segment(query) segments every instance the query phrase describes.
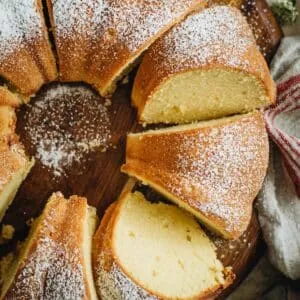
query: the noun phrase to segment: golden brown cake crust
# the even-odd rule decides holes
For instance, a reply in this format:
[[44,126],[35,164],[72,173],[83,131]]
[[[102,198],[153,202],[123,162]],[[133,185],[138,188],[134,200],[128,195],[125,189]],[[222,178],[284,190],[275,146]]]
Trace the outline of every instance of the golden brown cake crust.
[[9,91],[6,87],[2,86],[0,86],[0,105],[7,105],[13,107],[18,107],[22,102],[22,101],[19,96],[16,95]]
[[19,267],[16,276],[4,299],[54,299],[58,297],[65,299],[91,299],[90,293],[87,280],[82,247],[84,240],[84,223],[87,217],[87,212],[88,208],[86,199],[77,196],[73,196],[67,201],[60,193],[56,193],[50,198],[42,215],[37,221],[36,233],[32,236],[32,240],[28,253]]
[[[117,202],[113,203],[107,210],[95,235],[93,249],[93,265],[97,289],[100,290],[100,284],[101,282],[100,275],[101,270],[107,272],[107,279],[111,281],[105,284],[107,285],[111,284],[111,290],[105,292],[104,300],[109,299],[114,300],[119,299],[127,299],[138,300],[145,299],[150,300],[167,299],[160,294],[153,294],[144,287],[138,285],[132,277],[123,268],[117,256],[114,252],[113,243],[114,225],[117,221],[122,204],[130,191],[129,189],[133,182],[130,182],[124,189]],[[225,271],[226,281],[222,286],[219,285],[206,291],[195,297],[191,298],[186,298],[186,300],[207,299],[213,299],[225,288],[231,284],[234,278],[234,274],[230,271],[226,269]],[[131,295],[131,298],[126,298],[126,296]],[[118,283],[110,280],[118,280]],[[123,294],[119,290],[123,288]],[[114,289],[116,293],[111,293]],[[120,298],[119,294],[124,296]],[[98,297],[101,297],[100,292]]]
[[60,72],[60,80],[65,81],[84,81],[95,86],[103,96],[113,92],[113,83],[133,62],[151,43],[174,24],[183,19],[188,13],[197,8],[203,8],[206,4],[206,0],[136,0],[132,1],[126,0],[111,0],[97,1],[93,0],[83,1],[78,1],[78,4],[67,5],[65,0],[47,0],[50,17],[54,31]]
[[16,119],[15,108],[17,107],[21,104],[21,100],[17,95],[10,92],[6,87],[0,86],[0,142],[9,143],[10,140],[18,140],[18,138],[15,134],[15,130],[17,118]]
[[262,184],[268,164],[268,139],[262,115],[258,112],[253,114],[221,119],[222,121],[211,126],[200,128],[195,125],[188,125],[180,127],[185,129],[161,133],[154,131],[138,134],[129,134],[127,139],[126,164],[122,166],[122,171],[136,178],[158,190],[177,203],[188,206],[195,212],[200,214],[217,226],[220,230],[213,229],[227,238],[234,239],[239,237],[246,229],[251,217],[252,203]]
[[1,205],[0,214],[0,219],[1,221],[7,209],[14,197],[17,190],[24,179],[27,175],[34,163],[34,160],[30,161],[28,157],[26,156],[24,147],[19,141],[19,137],[15,134],[16,120],[15,107],[17,107],[21,102],[20,98],[10,92],[4,87],[0,87],[0,207]]
[[[234,70],[253,75],[260,80],[265,89],[270,102],[265,105],[274,103],[276,95],[275,85],[270,75],[268,67],[262,55],[259,51],[251,30],[246,20],[238,9],[226,6],[216,6],[211,8],[206,9],[202,12],[193,14],[187,17],[185,21],[175,26],[153,44],[145,55],[139,68],[134,84],[132,92],[132,104],[138,108],[138,116],[141,121],[141,115],[146,104],[150,97],[154,94],[161,84],[176,74],[202,69],[215,69]],[[212,20],[216,20],[216,26],[221,28],[219,32],[206,28],[202,29],[204,23],[210,24]],[[223,35],[224,39],[220,39]]]
[[0,143],[2,142],[6,144],[7,144],[12,140],[18,140],[18,138],[15,134],[16,118],[15,110],[11,106],[5,105],[0,105]]
[[15,110],[13,106],[19,105],[19,99],[15,95],[11,93],[4,87],[0,87],[0,163],[0,195],[7,183],[9,183],[12,179],[12,178],[16,173],[27,165],[29,161],[25,154],[25,151],[23,147],[19,142],[19,137],[15,134],[16,118]]
[[4,29],[0,39],[0,48],[1,52],[0,57],[0,75],[14,88],[20,93],[26,96],[36,93],[43,84],[56,79],[57,74],[55,58],[52,52],[44,19],[41,0],[31,0],[27,1],[19,0],[15,0],[8,3],[0,5],[0,10],[2,10],[2,14],[0,14],[0,24]]
[[0,168],[0,195],[3,190],[6,184],[7,184],[11,181],[13,176],[19,171],[24,168],[25,168],[29,161],[25,154],[24,148],[20,143],[16,142],[10,142],[10,144],[4,143],[0,141],[0,163],[1,161]]

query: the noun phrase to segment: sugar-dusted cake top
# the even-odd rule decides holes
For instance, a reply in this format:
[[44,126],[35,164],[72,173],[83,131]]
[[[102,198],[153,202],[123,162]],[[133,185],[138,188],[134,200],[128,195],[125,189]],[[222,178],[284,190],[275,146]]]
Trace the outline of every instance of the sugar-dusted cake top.
[[97,40],[101,35],[107,43],[115,38],[121,42],[132,52],[136,51],[145,41],[153,36],[171,21],[182,14],[188,7],[193,5],[196,1],[192,0],[177,1],[171,0],[141,0],[137,1],[127,0],[90,0],[70,1],[61,0],[53,2],[54,19],[56,26],[56,34],[58,38],[70,38],[74,33]]
[[164,58],[163,62],[165,65],[160,68],[168,67],[169,68],[182,69],[189,66],[199,66],[211,63],[218,63],[234,67],[247,67],[249,63],[243,56],[248,51],[249,47],[255,45],[255,41],[251,30],[246,20],[242,15],[239,10],[228,6],[216,6],[206,9],[202,12],[193,14],[187,17],[186,20],[174,27],[164,36],[155,43],[151,49],[152,58],[156,55]]
[[41,37],[43,33],[41,16],[35,0],[16,0],[10,1],[4,0],[0,0],[0,61],[5,58],[12,53],[30,45],[37,37]]

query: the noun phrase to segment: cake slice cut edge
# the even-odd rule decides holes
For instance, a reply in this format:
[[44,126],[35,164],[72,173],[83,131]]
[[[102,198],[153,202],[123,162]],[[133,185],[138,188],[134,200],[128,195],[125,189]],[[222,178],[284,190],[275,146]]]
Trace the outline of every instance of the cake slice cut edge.
[[247,229],[252,215],[252,204],[263,183],[268,164],[269,144],[264,122],[261,112],[253,113],[184,125],[180,125],[156,130],[151,130],[141,133],[129,134],[127,138],[126,155],[126,163],[122,166],[121,171],[139,180],[144,184],[148,185],[176,204],[193,214],[209,229],[227,239],[236,239]]
[[215,296],[232,283],[234,276],[229,268],[224,268],[222,264],[217,258],[215,251],[215,247],[195,221],[192,216],[175,206],[162,203],[149,203],[140,192],[129,192],[123,194],[121,198],[108,209],[94,238],[93,254],[94,270],[97,289],[102,299],[126,299],[126,293],[133,299],[204,299]]
[[206,8],[202,11],[193,13],[162,36],[152,45],[144,56],[135,78],[132,93],[132,103],[138,110],[138,118],[141,123],[149,124],[162,123],[173,123],[178,124],[211,119],[247,112],[274,104],[276,99],[276,86],[270,74],[266,61],[259,51],[250,27],[245,18],[238,9],[223,5]]
[[214,67],[216,68],[197,69],[179,73],[163,80],[151,93],[144,102],[138,88],[133,88],[132,97],[134,106],[138,108],[138,119],[140,123],[147,124],[163,123],[170,124],[181,124],[224,117],[236,114],[248,113],[258,109],[267,107],[275,103],[275,87],[272,87],[271,92],[274,96],[268,94],[263,82],[255,76],[239,70],[232,70],[224,68]]

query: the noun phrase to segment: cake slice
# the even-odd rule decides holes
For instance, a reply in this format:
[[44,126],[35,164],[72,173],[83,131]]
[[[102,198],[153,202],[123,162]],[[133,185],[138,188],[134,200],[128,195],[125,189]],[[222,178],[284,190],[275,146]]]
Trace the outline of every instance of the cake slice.
[[132,68],[141,54],[163,33],[193,10],[203,8],[206,4],[205,0],[121,0],[90,0],[66,2],[65,0],[47,0],[49,15],[54,32],[61,81],[84,81],[94,86],[103,97],[113,93],[117,82]]
[[93,265],[97,291],[100,298],[104,300],[117,300],[166,299],[203,299],[213,298],[232,282],[234,276],[217,258],[214,245],[204,233],[193,217],[175,206],[159,203],[152,204],[145,199],[141,193],[136,193],[124,192],[116,203],[108,209],[94,238],[93,251]]
[[0,0],[0,26],[1,30],[0,37],[0,76],[6,80],[9,85],[20,93],[26,96],[30,96],[36,93],[43,84],[56,79],[57,75],[56,64],[49,40],[48,35],[48,31],[45,22],[43,13],[42,0],[16,0],[10,1],[4,0]]
[[199,218],[202,223],[225,238],[232,239],[238,238],[247,228],[252,214],[252,204],[261,186],[266,173],[268,162],[268,139],[262,114],[257,112],[251,114],[241,115],[186,125],[181,125],[158,130],[154,130],[135,134],[129,134],[127,138],[126,163],[122,167],[122,171],[135,177],[164,195]]
[[18,259],[14,260],[4,281],[1,292],[1,299],[97,299],[93,278],[91,262],[91,255],[92,237],[97,225],[97,218],[95,209],[87,205],[87,199],[76,196],[73,196],[66,200],[60,193],[55,193],[49,200],[42,214],[33,224],[29,235],[21,249]]
[[182,22],[175,26],[153,44],[143,58],[134,82],[132,94],[132,103],[138,110],[139,121],[143,123],[187,123],[193,121],[205,120],[240,113],[250,112],[257,108],[264,107],[274,103],[276,90],[267,65],[256,44],[251,30],[246,20],[238,9],[227,6],[215,6],[190,15]]

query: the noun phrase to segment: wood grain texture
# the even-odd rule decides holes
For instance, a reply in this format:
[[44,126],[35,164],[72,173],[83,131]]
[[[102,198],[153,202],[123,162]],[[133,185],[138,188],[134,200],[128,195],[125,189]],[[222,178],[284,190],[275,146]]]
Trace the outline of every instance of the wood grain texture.
[[264,0],[243,0],[240,8],[242,12],[246,17],[249,24],[253,32],[260,49],[263,54],[268,62],[270,62],[278,47],[283,36],[283,33],[268,5]]
[[[42,210],[48,198],[53,192],[60,191],[67,197],[73,194],[87,197],[89,204],[97,207],[99,217],[103,216],[106,208],[117,199],[119,194],[127,180],[127,175],[120,173],[120,167],[123,163],[125,158],[125,146],[126,134],[130,131],[140,131],[145,129],[136,123],[136,111],[130,106],[130,94],[135,71],[132,71],[128,84],[120,85],[112,99],[112,105],[108,107],[111,123],[112,136],[111,141],[112,145],[105,153],[97,151],[87,155],[84,160],[84,164],[75,164],[66,171],[67,176],[55,177],[52,171],[46,168],[38,161],[21,187],[13,203],[9,209],[3,221],[4,224],[12,224],[16,229],[15,239],[10,244],[0,247],[0,255],[14,248],[16,240],[24,238],[28,231],[27,221],[38,216]],[[231,292],[248,273],[264,251],[264,246],[258,222],[254,212],[250,225],[242,237],[236,241],[225,241],[212,236],[217,246],[218,257],[227,266],[232,266],[234,272],[237,276],[233,286],[229,287],[219,298],[223,298]],[[256,0],[256,8],[248,3],[243,9],[246,16],[249,11],[260,17],[248,17],[249,23],[255,23],[252,28],[259,28],[257,40],[269,61],[278,45],[282,34],[268,7],[263,0]],[[29,106],[22,106],[18,113],[17,131],[29,154],[34,155],[36,151],[26,133],[24,115]],[[154,201],[158,200],[167,201],[147,187],[140,187],[148,198]],[[39,98],[46,86],[36,95],[37,99]],[[30,102],[34,105],[35,99]]]

